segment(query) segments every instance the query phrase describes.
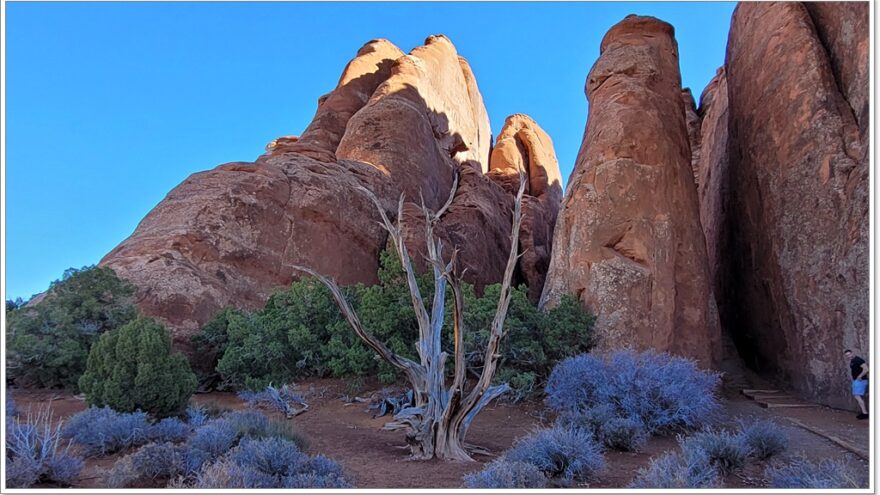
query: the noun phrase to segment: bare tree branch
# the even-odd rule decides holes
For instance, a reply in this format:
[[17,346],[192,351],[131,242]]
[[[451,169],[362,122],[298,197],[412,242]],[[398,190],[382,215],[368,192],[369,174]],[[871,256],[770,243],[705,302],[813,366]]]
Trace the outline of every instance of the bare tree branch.
[[451,206],[455,197],[457,190],[459,179],[460,173],[457,169],[454,173],[453,183],[452,185],[450,194],[445,204],[433,215],[435,221],[442,217],[448,210]]
[[481,396],[486,392],[490,385],[495,373],[499,356],[498,349],[503,333],[503,326],[507,313],[511,296],[511,287],[513,274],[516,266],[517,260],[519,233],[522,220],[521,209],[522,199],[526,184],[526,176],[520,172],[520,186],[515,200],[511,233],[510,237],[511,246],[502,284],[495,316],[493,320],[483,363],[483,370],[476,384],[461,407],[465,414],[469,413],[476,405]]
[[368,189],[362,186],[358,186],[357,189],[366,194],[376,207],[388,231],[405,273],[409,290],[411,295],[411,302],[416,315],[420,330],[429,327],[429,318],[422,299],[413,267],[403,239],[401,235],[400,223],[402,222],[404,201],[404,195],[401,194],[398,204],[398,225],[396,226],[390,221],[381,204],[374,194]]
[[365,330],[356,313],[342,293],[335,281],[316,272],[308,267],[300,266],[292,266],[297,270],[311,275],[323,284],[330,290],[333,297],[349,324],[358,336],[387,362],[404,372],[411,383],[415,385],[424,382],[424,372],[418,364],[407,358],[400,356],[389,349],[380,341]]
[[[503,278],[501,291],[484,356],[483,367],[473,388],[465,395],[468,370],[464,341],[464,298],[461,285],[461,273],[457,273],[456,263],[458,250],[454,248],[450,261],[446,262],[442,258],[443,242],[434,236],[434,225],[450,208],[455,197],[459,178],[457,170],[447,202],[436,213],[432,213],[421,199],[421,209],[425,219],[426,260],[433,270],[434,292],[430,316],[425,306],[402,234],[401,223],[403,218],[404,196],[399,199],[396,226],[390,219],[373,193],[365,188],[359,187],[371,200],[379,211],[383,226],[388,232],[404,270],[419,329],[418,352],[421,364],[396,354],[366,331],[352,308],[334,281],[306,267],[294,267],[313,276],[327,286],[354,332],[382,358],[404,372],[413,388],[414,405],[400,410],[384,428],[390,430],[403,429],[413,457],[424,459],[436,457],[466,461],[472,460],[468,451],[485,452],[462,442],[473,419],[488,403],[509,390],[508,384],[490,386],[496,371],[500,355],[498,350],[511,297],[511,285],[518,258],[519,234],[522,222],[522,201],[526,183],[525,175],[520,173],[520,187],[514,203],[510,250]],[[445,388],[445,363],[448,356],[441,347],[447,285],[453,295],[453,319],[454,372],[451,388]]]

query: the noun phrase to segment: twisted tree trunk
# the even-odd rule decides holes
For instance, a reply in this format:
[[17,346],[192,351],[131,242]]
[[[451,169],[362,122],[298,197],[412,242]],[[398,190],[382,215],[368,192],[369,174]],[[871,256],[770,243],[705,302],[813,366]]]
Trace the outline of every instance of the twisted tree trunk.
[[[519,232],[522,219],[521,208],[526,178],[520,175],[520,187],[515,200],[511,233],[511,245],[495,316],[492,322],[481,374],[471,388],[467,391],[466,363],[464,348],[463,298],[460,278],[455,266],[457,249],[447,264],[442,257],[442,242],[434,237],[433,226],[451,206],[456,192],[458,180],[456,175],[448,201],[435,213],[430,212],[422,202],[422,210],[425,215],[426,257],[432,268],[434,277],[434,295],[429,315],[416,281],[416,275],[402,237],[399,223],[403,213],[404,195],[399,199],[397,216],[398,224],[392,222],[375,196],[366,188],[358,188],[371,199],[378,209],[384,228],[388,231],[404,271],[419,329],[418,363],[395,353],[368,332],[334,280],[301,266],[295,268],[313,276],[329,288],[337,304],[355,333],[383,359],[404,373],[414,392],[414,405],[400,411],[383,429],[390,430],[404,430],[413,457],[419,459],[439,458],[470,461],[472,452],[479,452],[478,448],[466,445],[464,439],[474,417],[492,400],[509,390],[508,384],[491,386],[497,367],[504,323],[511,298],[511,283],[517,260]],[[451,384],[446,384],[445,365],[448,355],[440,348],[447,285],[453,296],[453,318],[454,372]]]

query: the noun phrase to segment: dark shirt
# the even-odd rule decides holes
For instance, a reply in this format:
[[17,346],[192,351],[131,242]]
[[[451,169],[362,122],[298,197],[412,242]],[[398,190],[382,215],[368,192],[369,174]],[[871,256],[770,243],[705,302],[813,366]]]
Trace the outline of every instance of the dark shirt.
[[[862,365],[866,363],[861,357],[856,356],[851,359],[850,364],[852,378],[855,379],[862,373]],[[867,379],[867,373],[864,378]]]

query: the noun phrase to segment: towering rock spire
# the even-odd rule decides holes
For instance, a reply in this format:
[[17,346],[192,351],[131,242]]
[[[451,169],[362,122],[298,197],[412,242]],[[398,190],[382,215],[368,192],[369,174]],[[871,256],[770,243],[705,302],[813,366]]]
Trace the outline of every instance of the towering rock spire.
[[556,226],[552,259],[542,299],[544,305],[554,305],[564,293],[573,295],[598,316],[596,326],[600,348],[648,348],[696,358],[704,365],[712,365],[718,353],[719,321],[710,283],[690,151],[674,33],[671,25],[651,17],[628,16],[608,32],[601,43],[601,54],[587,77],[586,91],[590,106],[586,133]]

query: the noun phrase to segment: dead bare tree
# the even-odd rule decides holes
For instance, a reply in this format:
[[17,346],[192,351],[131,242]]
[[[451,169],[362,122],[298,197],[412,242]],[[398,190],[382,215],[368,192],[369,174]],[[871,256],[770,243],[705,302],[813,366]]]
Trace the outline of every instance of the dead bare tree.
[[[510,249],[503,278],[501,291],[484,356],[483,369],[475,383],[467,391],[466,362],[464,344],[463,298],[460,275],[455,269],[456,249],[447,263],[442,258],[442,242],[433,235],[434,225],[451,206],[456,192],[458,181],[456,176],[448,201],[434,214],[422,202],[421,209],[425,216],[426,259],[433,269],[434,293],[429,315],[416,281],[416,275],[401,233],[401,222],[404,203],[403,194],[398,204],[397,225],[390,220],[376,197],[368,189],[360,188],[375,204],[381,216],[383,227],[388,231],[404,270],[419,329],[418,353],[419,363],[393,352],[366,329],[334,280],[319,274],[307,267],[295,267],[313,276],[329,288],[337,304],[355,333],[383,359],[401,371],[406,377],[414,392],[414,405],[401,410],[383,429],[390,430],[404,430],[413,457],[419,459],[437,458],[470,461],[472,452],[481,452],[479,448],[463,443],[473,418],[492,400],[509,390],[508,384],[491,386],[500,356],[499,346],[511,297],[511,283],[518,257],[518,241],[522,218],[521,207],[526,181],[522,174],[514,205]],[[443,328],[447,285],[451,290],[453,301],[453,337],[454,369],[451,384],[447,385],[445,366],[448,355],[441,348],[441,333]]]

